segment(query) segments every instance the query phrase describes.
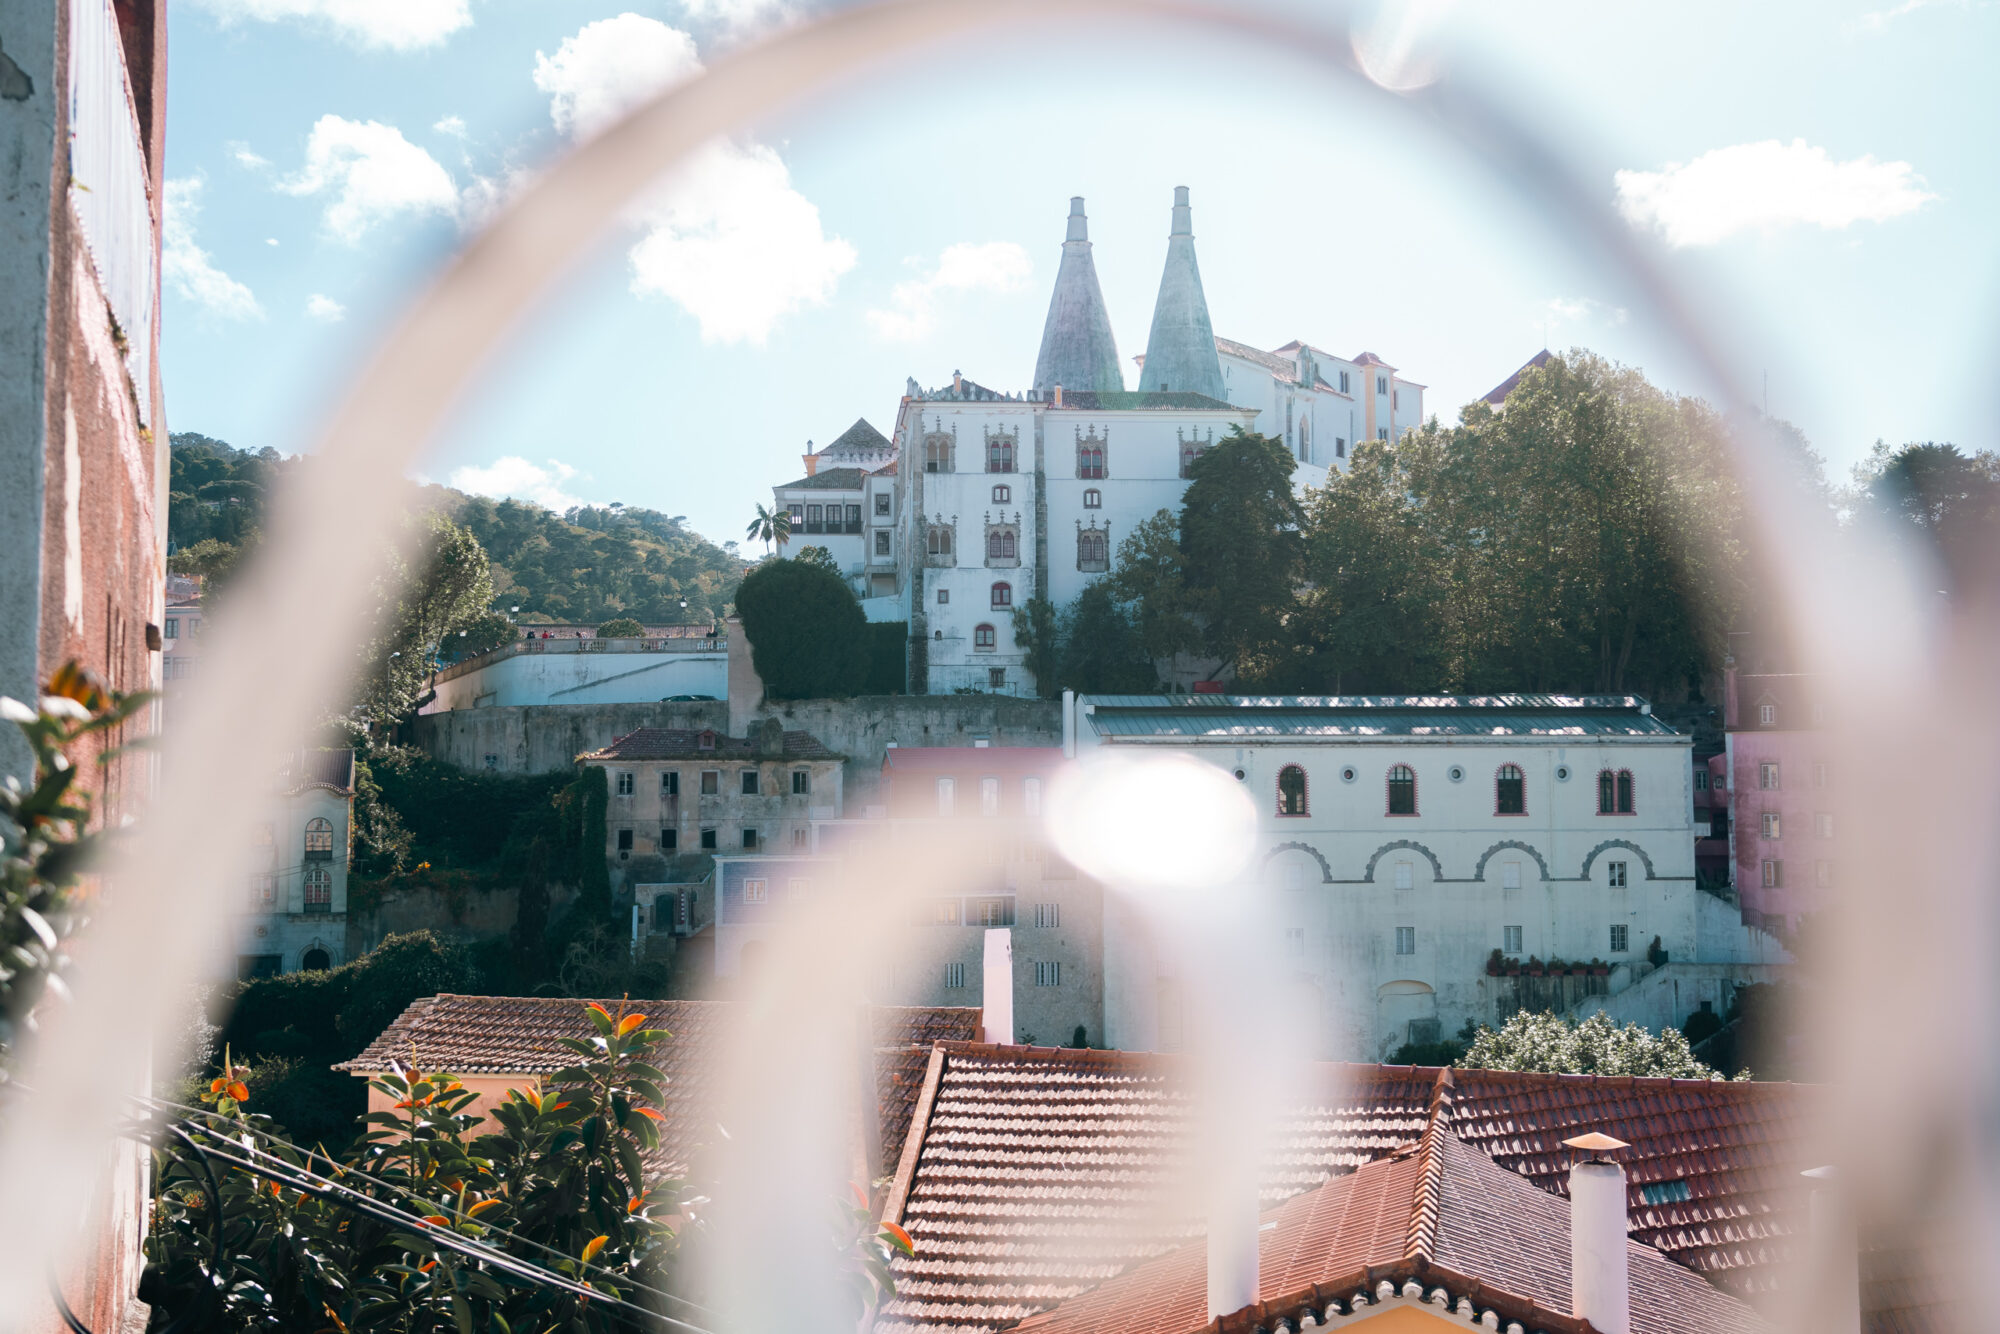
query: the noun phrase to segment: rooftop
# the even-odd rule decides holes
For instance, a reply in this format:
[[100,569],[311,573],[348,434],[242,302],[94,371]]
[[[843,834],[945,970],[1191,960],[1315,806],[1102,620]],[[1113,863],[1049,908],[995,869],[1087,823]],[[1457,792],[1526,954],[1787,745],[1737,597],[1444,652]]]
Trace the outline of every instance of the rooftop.
[[310,788],[318,788],[343,796],[351,796],[353,792],[354,752],[349,748],[305,750],[288,753],[281,764],[277,778],[279,789],[290,796]]
[[1483,401],[1498,408],[1518,385],[1523,375],[1531,369],[1538,368],[1548,363],[1555,355],[1545,347],[1527,361],[1498,385],[1484,396]]
[[861,490],[864,478],[869,475],[869,470],[859,467],[834,467],[779,485],[773,490]]
[[765,756],[756,740],[732,737],[706,729],[641,728],[624,735],[603,748],[576,756],[579,762],[626,761],[781,758],[785,760],[832,760],[840,757],[806,731],[783,731],[782,756]]
[[864,418],[858,419],[837,438],[818,452],[821,457],[849,455],[866,455],[893,450],[893,444]]
[[1450,738],[1560,736],[1677,737],[1677,731],[1651,714],[1650,703],[1637,696],[1508,695],[1482,696],[1086,696],[1079,702],[1089,707],[1087,721],[1098,736],[1139,739],[1151,737],[1196,738],[1286,737],[1355,740],[1392,736]]

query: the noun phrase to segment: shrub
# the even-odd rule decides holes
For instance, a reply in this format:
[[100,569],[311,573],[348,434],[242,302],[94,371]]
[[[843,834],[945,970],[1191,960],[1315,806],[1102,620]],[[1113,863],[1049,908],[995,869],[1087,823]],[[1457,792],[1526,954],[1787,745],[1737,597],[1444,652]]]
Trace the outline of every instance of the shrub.
[[899,695],[906,692],[907,679],[908,623],[903,621],[890,622],[872,622],[867,624],[867,674],[860,693],[869,695]]
[[1722,1018],[1711,1010],[1699,1010],[1690,1016],[1681,1027],[1681,1031],[1690,1045],[1697,1045],[1721,1030],[1724,1025]]
[[644,638],[645,630],[640,621],[630,617],[618,617],[604,622],[597,627],[596,636],[601,639]]
[[845,698],[860,692],[868,676],[869,634],[861,608],[841,578],[817,566],[794,560],[767,560],[751,570],[737,590],[737,609],[752,651],[753,662],[770,699]]

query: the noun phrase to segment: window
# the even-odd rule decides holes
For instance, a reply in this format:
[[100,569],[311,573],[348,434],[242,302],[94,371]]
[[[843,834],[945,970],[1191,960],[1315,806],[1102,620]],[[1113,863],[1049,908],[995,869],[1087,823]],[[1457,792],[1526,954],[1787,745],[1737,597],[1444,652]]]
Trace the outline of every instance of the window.
[[1081,479],[1100,480],[1106,477],[1106,454],[1104,441],[1094,436],[1080,439],[1077,445],[1077,477]]
[[949,561],[953,554],[953,530],[950,526],[934,524],[926,527],[926,549],[929,556]]
[[658,848],[662,851],[671,852],[677,850],[678,838],[678,831],[673,828],[662,828],[659,832]]
[[308,861],[331,860],[333,853],[333,828],[330,821],[322,817],[315,817],[306,824],[304,835],[304,859]]
[[1389,439],[1389,430],[1386,427],[1382,428],[1378,428],[1378,441],[1385,442]]
[[747,769],[741,772],[741,795],[759,795],[760,789],[760,778],[759,771],[755,769]]
[[304,893],[303,907],[306,913],[330,913],[332,880],[330,871],[324,867],[310,867],[305,872],[303,881]]
[[791,774],[791,791],[793,795],[809,795],[811,791],[810,771],[806,769],[794,769]]
[[794,503],[789,506],[789,515],[791,531],[796,533],[804,531],[805,519],[805,508],[803,504]]
[[1693,771],[1693,786],[1695,791],[1705,791],[1710,789],[1710,775],[1705,768],[1698,768]]
[[1775,762],[1764,762],[1759,765],[1759,787],[1763,790],[1778,790],[1780,786],[1780,765]]
[[1009,485],[1002,484],[992,487],[992,500],[996,503],[1007,503],[1011,501],[1011,489]]
[[1764,888],[1773,888],[1782,887],[1782,862],[1777,860],[1764,860],[1761,864],[1761,883]]
[[1376,389],[1378,394],[1388,393],[1388,381],[1386,375],[1378,374],[1376,378]]
[[792,850],[800,852],[808,850],[809,830],[804,827],[794,827],[791,832],[790,842]]
[[1413,888],[1413,864],[1407,860],[1396,862],[1393,867],[1393,885],[1396,890],[1408,890]]
[[874,495],[874,515],[885,517],[890,515],[891,495],[885,491]]
[[1278,814],[1285,817],[1300,817],[1308,814],[1307,797],[1307,779],[1303,767],[1296,765],[1288,765],[1281,769],[1277,780]]
[[251,878],[250,899],[250,906],[253,911],[262,910],[269,910],[275,907],[276,895],[276,876],[269,873],[255,875]]
[[1059,961],[1037,961],[1034,966],[1034,984],[1038,987],[1056,987],[1061,985],[1061,965]]
[[965,965],[961,962],[944,964],[944,987],[948,989],[963,989],[965,985]]
[[1023,780],[1023,813],[1030,817],[1039,817],[1041,809],[1042,785],[1040,778],[1030,777]]
[[1005,668],[988,668],[988,689],[995,691],[1005,690],[1007,684],[1007,673]]
[[1759,724],[1765,726],[1774,725],[1776,720],[1776,704],[1768,703],[1759,704]]
[[1503,953],[1510,955],[1519,955],[1523,949],[1523,928],[1519,925],[1505,925],[1503,929]]
[[1621,888],[1628,887],[1628,863],[1621,860],[1607,862],[1607,882],[1610,887]]
[[1034,911],[1034,925],[1038,928],[1057,928],[1060,924],[1060,904],[1052,902],[1036,903]]
[[1500,767],[1496,774],[1495,807],[1497,815],[1516,815],[1525,814],[1525,788],[1523,772],[1518,766],[1508,764]]
[[1623,953],[1629,951],[1629,926],[1625,924],[1612,924],[1609,928],[1609,950],[1614,953]]
[[1391,390],[1392,411],[1399,409],[1400,403],[1400,394],[1399,390]]
[[1102,491],[1096,488],[1087,488],[1083,495],[1083,507],[1087,509],[1098,509],[1102,507]]
[[1335,454],[1337,458],[1345,458],[1347,450],[1347,440],[1343,437],[1336,437],[1335,442]]
[[1834,818],[1832,814],[1822,812],[1815,815],[1815,826],[1817,837],[1824,839],[1831,839],[1834,835]]
[[616,845],[621,857],[628,857],[634,846],[634,831],[630,828],[622,828],[616,831]]
[[483,757],[483,765],[486,770],[497,770],[499,766],[499,755],[496,753],[485,753]]
[[940,432],[935,432],[925,436],[925,471],[931,473],[948,473],[953,471],[953,448],[955,436]]
[[677,797],[679,790],[679,776],[677,770],[668,770],[661,773],[661,795],[669,797]]
[[700,848],[705,851],[715,851],[718,847],[718,837],[717,830],[713,828],[705,828],[700,831]]
[[990,624],[981,624],[975,627],[974,636],[974,648],[978,651],[994,651],[996,643],[996,637],[995,628]]
[[1506,890],[1519,890],[1522,885],[1521,864],[1517,861],[1504,862],[1501,868],[1502,874],[1502,887]]
[[939,816],[948,817],[954,815],[955,779],[948,777],[941,777],[936,780],[935,786]]
[[632,775],[628,773],[618,774],[618,795],[622,797],[628,797],[632,795]]
[[981,777],[980,782],[980,793],[981,815],[988,817],[996,817],[1000,812],[1000,780],[996,777]]
[[1776,840],[1782,837],[1781,814],[1776,812],[1766,812],[1761,815],[1761,836],[1766,839]]
[[934,900],[931,918],[933,923],[939,925],[957,925],[960,920],[960,901],[955,899]]
[[1413,816],[1417,813],[1416,798],[1416,778],[1413,770],[1409,766],[1399,765],[1390,768],[1387,781],[1388,799],[1387,814]]
[[1077,541],[1077,569],[1082,572],[1106,572],[1109,567],[1109,530],[1092,529],[1079,530]]
[[1343,370],[1338,373],[1338,381],[1339,391],[1344,394],[1351,393],[1350,380],[1350,372]]
[[1822,761],[1814,763],[1814,784],[1816,788],[1825,788],[1831,786],[1831,774],[1832,768],[1830,764]]
[[861,530],[861,508],[858,503],[844,505],[845,531],[849,533],[858,534]]
[[1688,1201],[1692,1198],[1690,1188],[1685,1178],[1643,1184],[1640,1188],[1644,1201],[1650,1205],[1658,1205]]
[[1000,526],[990,530],[987,537],[987,557],[989,561],[1013,561],[1018,558],[1017,549],[1018,541],[1016,531],[1011,526]]
[[718,795],[720,774],[719,770],[703,770],[700,774],[700,794],[705,796]]
[[1633,780],[1630,770],[1611,771],[1605,770],[1600,772],[1598,782],[1599,815],[1633,814]]
[[937,593],[937,600],[938,605],[947,605],[950,601],[950,590],[947,588],[940,588]]
[[713,751],[716,747],[716,737],[713,731],[705,730],[697,737],[697,749],[704,751]]
[[1821,888],[1830,888],[1834,882],[1833,862],[1820,860],[1815,862],[1815,884]]
[[170,617],[165,620],[164,637],[168,639],[177,639],[179,635],[179,619],[175,617]]
[[747,828],[742,831],[741,846],[746,850],[755,850],[759,845],[758,832],[753,828]]
[[1305,929],[1301,927],[1287,927],[1285,931],[1286,952],[1293,957],[1303,957],[1305,950]]
[[1013,601],[1011,584],[1003,581],[992,584],[990,590],[991,600],[990,604],[992,608],[998,610],[1011,608]]
[[1015,437],[1006,433],[987,437],[987,472],[992,473],[1011,473],[1015,471],[1014,465]]
[[889,530],[884,529],[877,531],[874,535],[874,554],[878,556],[892,556],[892,536]]
[[994,897],[967,900],[966,919],[968,923],[986,927],[1011,927],[1014,923],[1014,900],[1010,897]]
[[1415,929],[1411,926],[1400,926],[1395,929],[1395,951],[1397,955],[1415,955]]
[[767,903],[769,898],[768,880],[761,878],[749,878],[744,881],[744,903]]

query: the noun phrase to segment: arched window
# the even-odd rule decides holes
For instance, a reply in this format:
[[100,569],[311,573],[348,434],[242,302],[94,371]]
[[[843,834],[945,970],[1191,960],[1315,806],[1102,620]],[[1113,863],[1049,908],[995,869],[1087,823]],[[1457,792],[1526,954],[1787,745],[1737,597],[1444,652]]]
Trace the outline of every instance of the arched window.
[[989,560],[1017,560],[1017,539],[1014,530],[1009,527],[999,527],[989,532],[987,556]]
[[304,893],[304,911],[308,913],[321,913],[330,912],[332,879],[328,868],[315,866],[307,869],[303,877]]
[[1102,507],[1102,492],[1097,488],[1087,488],[1083,494],[1083,507],[1090,509],[1097,509]]
[[1080,479],[1101,480],[1107,476],[1105,446],[1102,440],[1094,436],[1079,440],[1077,447],[1077,475]]
[[1307,796],[1307,777],[1302,767],[1297,765],[1287,765],[1280,770],[1277,780],[1278,815],[1291,817],[1308,815]]
[[929,556],[949,559],[953,553],[953,530],[947,525],[932,525],[927,528],[926,547]]
[[1634,814],[1633,774],[1628,770],[1611,771],[1605,770],[1600,772],[1598,786],[1599,814],[1603,815]]
[[953,471],[953,452],[954,436],[940,432],[925,435],[925,471],[932,473],[949,473]]
[[1085,530],[1078,533],[1077,568],[1084,572],[1103,572],[1109,569],[1108,532],[1100,530]]
[[974,631],[974,649],[980,651],[993,651],[996,645],[996,634],[994,626],[990,624],[979,624]]
[[333,853],[333,826],[327,818],[317,817],[307,822],[304,835],[304,859],[309,861],[318,860],[331,860]]
[[1508,764],[1500,767],[1496,774],[1495,809],[1498,815],[1525,815],[1525,785],[1523,771],[1517,766]]
[[1003,581],[991,584],[991,608],[996,609],[1006,609],[1011,608],[1013,604],[1011,584]]
[[1014,465],[1015,437],[1007,434],[996,434],[987,438],[987,472],[992,473],[1011,473],[1015,471]]
[[997,484],[992,489],[992,500],[996,503],[1007,503],[1011,501],[1011,486],[1004,484]]
[[301,971],[324,971],[330,968],[330,957],[324,949],[314,947],[306,951],[301,958]]
[[1389,770],[1387,781],[1387,814],[1394,815],[1414,816],[1417,812],[1416,799],[1416,778],[1412,769],[1405,765],[1396,765]]

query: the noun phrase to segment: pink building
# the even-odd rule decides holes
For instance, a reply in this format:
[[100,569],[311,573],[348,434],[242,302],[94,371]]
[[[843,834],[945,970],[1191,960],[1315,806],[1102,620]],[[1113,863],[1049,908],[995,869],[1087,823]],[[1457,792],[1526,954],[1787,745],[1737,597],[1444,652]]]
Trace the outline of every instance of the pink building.
[[1839,867],[1831,741],[1811,677],[1793,673],[1739,674],[1733,658],[1725,661],[1725,721],[1727,798],[1730,850],[1745,923],[1769,929],[1788,930],[1829,901]]

